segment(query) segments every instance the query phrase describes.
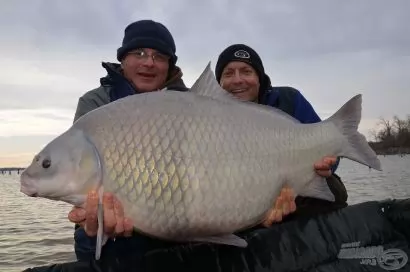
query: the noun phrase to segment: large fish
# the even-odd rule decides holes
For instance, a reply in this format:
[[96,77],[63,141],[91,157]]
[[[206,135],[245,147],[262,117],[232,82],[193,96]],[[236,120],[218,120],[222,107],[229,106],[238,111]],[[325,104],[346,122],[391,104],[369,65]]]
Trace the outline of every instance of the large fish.
[[[82,117],[65,132],[46,145],[21,175],[21,192],[27,195],[63,201],[78,206],[82,206],[90,189],[113,192],[122,202],[126,216],[132,218],[136,229],[145,234],[173,241],[203,241],[245,247],[247,242],[233,233],[260,223],[277,198],[283,186],[290,186],[296,194],[332,200],[333,196],[323,179],[316,174],[313,167],[314,162],[327,155],[345,157],[381,171],[380,161],[363,136],[357,131],[361,116],[361,95],[355,96],[327,120],[313,124],[303,124],[277,109],[238,100],[218,85],[209,64],[189,92],[161,91],[140,94],[121,99],[90,112]],[[102,210],[100,205],[96,259],[100,256],[101,247],[105,240],[102,236]]]

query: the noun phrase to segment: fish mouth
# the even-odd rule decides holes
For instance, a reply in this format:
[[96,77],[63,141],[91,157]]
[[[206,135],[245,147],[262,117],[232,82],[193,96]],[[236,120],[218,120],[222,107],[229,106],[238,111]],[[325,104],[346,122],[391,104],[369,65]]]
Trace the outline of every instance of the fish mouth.
[[38,197],[38,193],[36,189],[32,186],[32,182],[30,182],[30,180],[28,176],[25,172],[23,172],[20,178],[20,192],[30,197]]
[[20,193],[21,192],[26,195],[30,197],[38,197],[38,193],[31,188],[27,187],[28,186],[21,185],[20,189]]
[[30,197],[38,197],[38,193],[36,192],[34,192],[29,188],[22,186],[20,188],[20,192],[21,192],[26,195]]

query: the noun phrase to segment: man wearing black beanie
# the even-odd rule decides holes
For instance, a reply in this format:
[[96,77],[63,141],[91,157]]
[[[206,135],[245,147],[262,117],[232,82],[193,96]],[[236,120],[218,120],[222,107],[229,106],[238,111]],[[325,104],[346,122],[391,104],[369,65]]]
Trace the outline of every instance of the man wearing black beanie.
[[[245,101],[250,101],[278,108],[297,119],[302,123],[314,123],[322,121],[311,105],[298,90],[290,87],[272,87],[269,76],[265,72],[261,58],[255,50],[244,44],[233,44],[222,51],[218,58],[215,70],[216,79],[223,88],[238,98]],[[297,197],[295,201],[296,205],[296,212],[290,214],[289,207],[281,208],[283,204],[287,206],[292,203],[279,203],[268,215],[264,226],[270,225],[273,221],[282,221],[282,215],[289,215],[285,218],[288,220],[299,215],[308,215],[317,213],[330,211],[347,206],[347,192],[340,178],[334,173],[338,164],[339,159],[334,157],[327,157],[318,162],[314,166],[318,174],[326,178],[329,188],[335,196],[335,202],[330,202],[310,197]],[[288,197],[285,192],[284,198]]]
[[[129,24],[125,29],[122,44],[118,49],[116,56],[120,64],[115,63],[103,62],[102,66],[107,70],[107,76],[101,78],[99,87],[87,92],[79,98],[74,120],[75,121],[85,114],[97,108],[121,98],[140,93],[160,90],[165,88],[180,91],[188,91],[182,79],[182,71],[177,65],[176,45],[170,32],[163,24],[150,20],[141,20]],[[69,214],[69,220],[77,224],[74,236],[76,257],[80,260],[89,260],[94,258],[96,242],[95,234],[97,228],[96,215],[98,200],[90,194],[87,203],[87,211],[80,208],[74,208]],[[114,209],[113,197],[104,197],[103,201],[104,209],[104,221],[107,226],[114,225],[113,235],[123,236],[120,232],[124,232],[131,236],[133,224],[128,222],[121,216],[117,216],[120,212]],[[110,239],[104,247],[104,251],[118,254],[131,250],[135,246],[136,250],[143,250],[143,245],[147,238],[139,236],[130,238],[118,237],[115,242]],[[117,209],[122,206],[116,205]]]
[[167,28],[161,23],[150,20],[140,20],[130,24],[125,28],[122,44],[117,50],[116,56],[120,64],[115,63],[103,62],[102,65],[107,71],[107,76],[100,79],[100,87],[87,92],[79,98],[74,121],[91,110],[121,98],[139,93],[159,90],[164,88],[182,91],[188,90],[182,79],[182,71],[176,64],[178,58],[176,54],[176,46],[173,37]]

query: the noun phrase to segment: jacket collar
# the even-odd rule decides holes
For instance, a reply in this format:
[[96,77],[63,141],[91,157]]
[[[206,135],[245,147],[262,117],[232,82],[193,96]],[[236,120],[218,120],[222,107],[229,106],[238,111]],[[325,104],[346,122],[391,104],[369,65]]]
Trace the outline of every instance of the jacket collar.
[[[135,94],[141,93],[132,83],[123,76],[122,70],[120,64],[107,62],[103,62],[102,65],[107,71],[107,76],[100,78],[100,85],[110,87],[110,94],[111,102],[127,96]],[[164,84],[161,88],[174,89],[180,91],[187,91],[188,89],[185,85],[182,79],[183,74],[181,70],[178,66],[175,66],[170,73],[169,78]]]

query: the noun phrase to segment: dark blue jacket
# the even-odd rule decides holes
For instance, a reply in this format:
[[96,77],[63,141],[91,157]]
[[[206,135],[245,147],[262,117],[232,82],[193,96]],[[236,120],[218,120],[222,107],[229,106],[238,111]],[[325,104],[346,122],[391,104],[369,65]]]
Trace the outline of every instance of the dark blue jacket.
[[260,104],[272,106],[278,108],[292,116],[296,119],[303,123],[314,123],[322,121],[315,111],[312,106],[301,93],[297,90],[291,87],[271,87],[266,91],[260,99]]

